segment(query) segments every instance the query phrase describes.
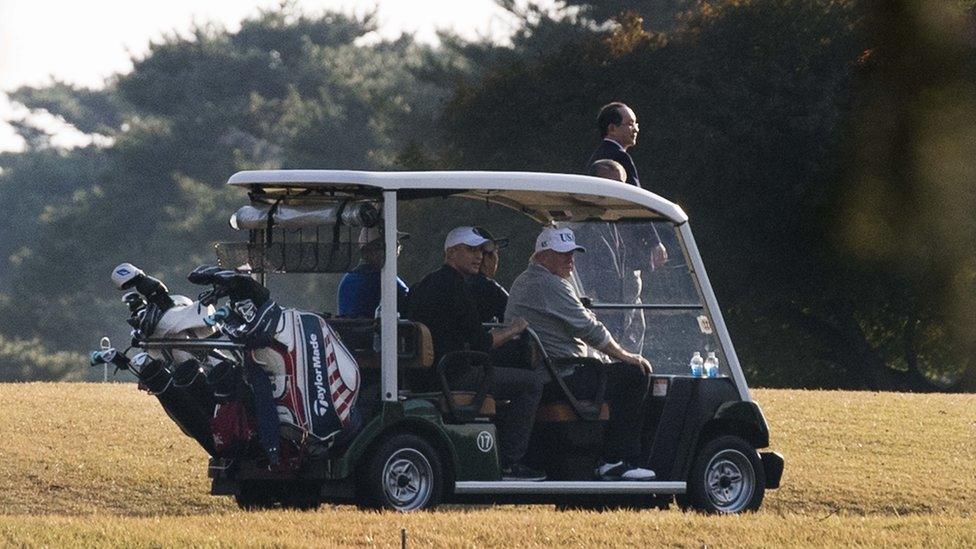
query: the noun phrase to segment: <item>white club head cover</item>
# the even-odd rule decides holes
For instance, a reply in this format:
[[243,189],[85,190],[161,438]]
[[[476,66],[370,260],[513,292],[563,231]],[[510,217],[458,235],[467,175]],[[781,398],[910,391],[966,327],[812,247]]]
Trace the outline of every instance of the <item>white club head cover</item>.
[[129,263],[122,263],[113,269],[111,279],[114,285],[119,289],[124,289],[124,285],[133,279],[137,277],[145,274],[142,270]]

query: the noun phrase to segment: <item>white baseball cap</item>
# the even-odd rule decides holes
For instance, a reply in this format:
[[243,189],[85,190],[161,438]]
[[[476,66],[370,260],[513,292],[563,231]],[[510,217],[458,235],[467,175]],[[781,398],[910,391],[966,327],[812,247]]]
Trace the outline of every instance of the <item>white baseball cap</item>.
[[558,229],[553,227],[545,227],[537,238],[535,246],[535,252],[547,250],[551,250],[562,253],[569,252],[586,252],[585,248],[576,244],[574,233],[571,229],[567,228]]
[[467,226],[462,226],[452,230],[447,234],[444,245],[445,250],[461,244],[472,246],[479,246],[492,240],[486,237],[478,228]]

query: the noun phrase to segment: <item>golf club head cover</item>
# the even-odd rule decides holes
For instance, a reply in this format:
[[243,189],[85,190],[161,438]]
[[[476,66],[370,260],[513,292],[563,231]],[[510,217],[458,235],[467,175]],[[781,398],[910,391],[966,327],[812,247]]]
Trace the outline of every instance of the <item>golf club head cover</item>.
[[208,265],[201,265],[188,274],[187,278],[189,282],[198,285],[205,285],[214,284],[215,274],[223,272],[234,274],[234,271],[220,268],[222,267]]
[[172,376],[162,360],[154,359],[146,353],[138,353],[132,360],[130,364],[130,370],[134,372],[138,378],[141,386],[151,394],[156,395],[164,393],[171,387],[172,381]]
[[123,263],[114,268],[110,279],[119,290],[125,290],[132,287],[137,279],[145,276],[145,273],[140,269],[129,263]]
[[149,302],[154,303],[164,311],[170,309],[174,304],[167,287],[159,280],[146,274],[140,269],[129,263],[122,263],[113,270],[111,278],[116,287],[121,290],[126,290],[133,288]]
[[121,301],[128,306],[130,314],[134,315],[141,309],[146,306],[147,302],[142,295],[134,291],[130,291],[123,295]]
[[231,271],[221,271],[213,275],[213,285],[227,288],[227,293],[232,303],[235,302],[248,300],[252,301],[255,306],[262,307],[270,298],[270,291],[265,287],[255,280],[250,275]]
[[239,400],[247,393],[241,370],[236,363],[228,360],[223,360],[211,368],[205,375],[205,381],[219,403],[226,403]]
[[[273,340],[278,324],[283,312],[280,306],[273,300],[267,300],[259,307],[249,299],[238,301],[231,301],[230,307],[233,314],[222,324],[222,332],[235,342],[243,343],[247,348],[252,349],[269,346]],[[239,324],[233,321],[239,319]]]
[[135,289],[146,298],[147,302],[154,304],[161,308],[164,312],[174,306],[173,299],[170,297],[168,289],[162,282],[155,278],[150,276],[144,276],[134,284]]
[[137,320],[135,338],[142,340],[151,337],[157,328],[158,324],[164,313],[162,309],[154,303],[150,303],[136,314],[135,320]]

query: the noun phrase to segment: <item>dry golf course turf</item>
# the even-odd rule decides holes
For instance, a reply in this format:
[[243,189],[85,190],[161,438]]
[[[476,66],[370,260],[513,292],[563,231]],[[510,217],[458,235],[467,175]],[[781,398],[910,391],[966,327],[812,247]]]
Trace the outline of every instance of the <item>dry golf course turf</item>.
[[786,455],[783,488],[768,492],[761,512],[741,516],[719,517],[669,510],[593,512],[556,510],[551,506],[452,507],[407,515],[361,511],[352,506],[325,506],[313,512],[281,511],[241,512],[229,498],[209,497],[205,453],[183,435],[152,398],[128,384],[31,384],[0,384],[0,546],[340,546],[400,546],[401,529],[406,529],[409,547],[670,546],[881,546],[976,547],[976,395],[922,395],[885,393],[753,390],[770,423],[772,447]]

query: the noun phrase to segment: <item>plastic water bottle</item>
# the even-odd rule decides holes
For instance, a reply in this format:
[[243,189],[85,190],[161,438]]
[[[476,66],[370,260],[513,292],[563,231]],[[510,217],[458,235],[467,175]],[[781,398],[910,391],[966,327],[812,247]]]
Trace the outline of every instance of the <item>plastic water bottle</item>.
[[690,371],[692,377],[701,377],[703,374],[703,366],[704,362],[700,352],[694,352],[693,356],[690,362]]
[[716,356],[714,351],[709,351],[707,357],[704,362],[704,366],[705,376],[710,378],[714,378],[718,376],[719,364],[718,358]]

